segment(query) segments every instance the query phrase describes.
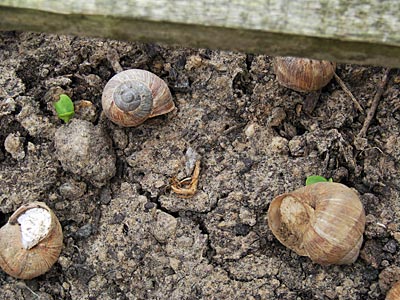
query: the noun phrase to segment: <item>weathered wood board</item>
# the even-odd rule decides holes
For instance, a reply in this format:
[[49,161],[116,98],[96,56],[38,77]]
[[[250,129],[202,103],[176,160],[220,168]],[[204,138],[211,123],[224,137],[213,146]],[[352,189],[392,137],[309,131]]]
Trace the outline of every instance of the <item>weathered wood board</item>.
[[400,67],[400,1],[396,0],[381,1],[377,0],[350,1],[306,0],[299,1],[279,0],[264,1],[260,0],[222,0],[218,1],[204,0],[191,1],[179,0],[174,1],[160,0],[123,0],[117,1],[95,0],[88,1],[72,0],[61,1],[43,0],[0,0],[0,30],[22,30],[80,35],[139,41],[149,41],[177,45],[235,50],[273,55],[296,55],[354,63],[383,65]]

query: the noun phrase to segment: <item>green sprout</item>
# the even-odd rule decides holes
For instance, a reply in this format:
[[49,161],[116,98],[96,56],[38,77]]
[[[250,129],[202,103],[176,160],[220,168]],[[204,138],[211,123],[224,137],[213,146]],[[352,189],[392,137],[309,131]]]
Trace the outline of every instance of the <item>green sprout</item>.
[[306,180],[306,186],[316,183],[321,182],[333,182],[333,178],[327,179],[324,177],[316,175],[311,175],[313,176],[308,176]]
[[68,123],[73,116],[75,112],[74,111],[74,105],[72,101],[68,95],[62,94],[61,93],[59,101],[55,102],[54,105],[55,109],[57,113],[58,117],[66,123]]

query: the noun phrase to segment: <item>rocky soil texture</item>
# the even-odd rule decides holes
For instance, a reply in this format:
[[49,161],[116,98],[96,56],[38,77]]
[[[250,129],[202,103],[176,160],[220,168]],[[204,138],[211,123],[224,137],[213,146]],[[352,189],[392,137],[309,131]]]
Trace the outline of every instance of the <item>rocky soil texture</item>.
[[[140,44],[62,36],[13,32],[1,32],[0,41],[0,226],[23,203],[39,200],[47,203],[59,218],[64,231],[64,248],[58,261],[48,273],[29,281],[17,280],[0,271],[1,299],[341,299],[383,299],[393,282],[400,279],[400,181],[399,177],[400,149],[400,74],[398,70],[390,71],[388,83],[365,139],[356,139],[384,73],[383,68],[339,64],[336,71],[366,111],[362,114],[355,108],[352,101],[334,79],[324,88],[314,111],[309,115],[303,110],[305,96],[277,84],[269,56],[200,49],[174,48],[151,44]],[[320,266],[286,248],[275,239],[266,223],[266,212],[273,197],[304,185],[306,177],[315,174],[325,176],[357,190],[365,207],[367,222],[361,254],[354,264],[346,266]],[[172,113],[154,118],[135,128],[123,128],[113,124],[102,114],[101,95],[106,82],[118,71],[120,65],[124,69],[138,68],[151,71],[166,81],[172,92],[176,108]],[[195,159],[202,160],[197,194],[190,198],[180,198],[170,190],[170,179],[190,176]],[[68,94],[76,104],[77,114],[67,126],[56,115],[53,105],[61,93]]]

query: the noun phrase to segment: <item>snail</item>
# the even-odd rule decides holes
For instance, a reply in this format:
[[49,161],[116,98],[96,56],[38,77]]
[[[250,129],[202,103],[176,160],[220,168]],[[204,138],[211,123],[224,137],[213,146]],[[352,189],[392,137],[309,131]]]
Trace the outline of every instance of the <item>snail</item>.
[[385,300],[399,300],[400,298],[400,281],[397,281],[392,287],[387,294]]
[[329,83],[333,76],[336,68],[336,63],[323,60],[322,61],[304,58],[288,57],[274,57],[273,63],[274,71],[280,84],[284,86],[299,92],[306,92],[317,91]]
[[105,113],[108,118],[115,123],[121,126],[130,127],[139,125],[149,118],[168,113],[175,108],[170,91],[166,83],[160,78],[149,71],[137,69],[129,69],[121,72],[113,76],[108,82],[103,90],[102,99],[102,106]]
[[57,260],[61,252],[63,240],[62,228],[57,218],[47,205],[42,202],[32,202],[32,203],[24,205],[15,211],[4,226],[0,228],[0,266],[5,272],[14,277],[22,279],[31,279],[47,272]]
[[274,235],[282,244],[291,249],[301,256],[307,256],[313,261],[322,265],[339,264],[351,264],[357,259],[363,239],[363,234],[365,227],[365,214],[363,206],[357,194],[343,184],[330,182],[320,182],[303,187],[292,192],[277,196],[271,203],[268,212],[268,223]]

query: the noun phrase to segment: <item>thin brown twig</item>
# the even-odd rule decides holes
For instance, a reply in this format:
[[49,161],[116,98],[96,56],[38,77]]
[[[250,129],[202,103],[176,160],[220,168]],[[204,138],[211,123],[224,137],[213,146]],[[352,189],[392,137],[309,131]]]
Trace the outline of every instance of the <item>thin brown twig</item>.
[[364,111],[362,107],[355,97],[353,95],[341,78],[335,73],[334,74],[335,80],[336,80],[343,90],[352,100],[357,109],[362,113],[364,113]]
[[360,138],[364,138],[375,114],[381,97],[384,91],[386,85],[388,81],[389,75],[391,69],[387,68],[385,71],[384,75],[379,85],[376,93],[373,99],[373,101],[369,110],[368,111],[367,116],[365,120],[362,128],[359,133],[357,137]]
[[199,179],[200,169],[200,160],[198,160],[195,165],[193,173],[191,177],[180,180],[177,180],[174,176],[171,180],[171,187],[172,191],[176,193],[179,196],[183,198],[188,198],[193,196],[196,192]]

